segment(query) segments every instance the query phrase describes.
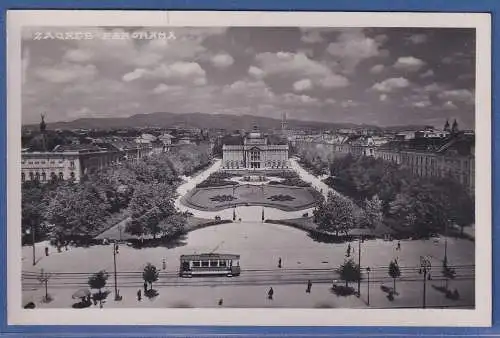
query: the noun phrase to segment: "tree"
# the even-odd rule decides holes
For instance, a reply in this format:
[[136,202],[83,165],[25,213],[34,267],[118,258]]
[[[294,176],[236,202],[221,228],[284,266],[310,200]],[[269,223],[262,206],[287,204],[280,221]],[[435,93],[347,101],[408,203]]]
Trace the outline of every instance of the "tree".
[[389,265],[388,272],[389,275],[392,279],[393,277],[393,288],[394,294],[396,291],[396,278],[398,278],[401,276],[401,272],[398,263],[395,261],[391,261]]
[[98,293],[100,302],[102,302],[102,288],[104,288],[106,284],[107,280],[109,276],[107,272],[104,270],[102,270],[98,272],[89,277],[88,282],[89,287],[93,289],[99,289]]
[[75,184],[69,183],[58,186],[54,193],[50,196],[46,212],[46,218],[48,222],[54,225],[53,234],[58,246],[62,246],[68,239],[77,237],[87,239],[93,236],[105,220],[108,215],[108,204],[102,198],[96,189],[89,182],[86,184]]
[[148,263],[145,267],[143,273],[143,278],[146,283],[149,283],[150,287],[151,290],[152,288],[152,283],[157,281],[159,277],[159,272],[158,272],[156,267],[150,263]]
[[347,289],[348,283],[358,281],[361,277],[359,265],[358,265],[351,259],[349,259],[342,264],[337,271],[339,273],[340,277],[341,280],[345,281],[345,285]]
[[[175,194],[170,185],[165,183],[152,183],[148,184],[139,184],[136,188],[132,197],[129,208],[132,214],[131,219],[127,226],[126,231],[134,235],[152,235],[154,239],[159,234],[163,232],[169,232],[169,224],[162,221],[178,214],[174,206],[173,201]],[[176,226],[180,223],[176,222]]]
[[22,188],[22,231],[24,235],[28,231],[34,231],[36,236],[43,235],[43,232],[47,229],[42,229],[42,225],[45,219],[46,200],[45,195],[45,191],[39,182],[34,181],[23,183]]
[[329,191],[326,203],[321,204],[314,212],[314,217],[317,222],[319,230],[330,232],[335,232],[336,236],[340,233],[348,234],[349,230],[355,227],[354,207],[352,202],[343,196],[337,195]]
[[382,206],[382,202],[379,198],[377,194],[376,194],[369,200],[365,200],[365,211],[368,224],[371,227],[375,227],[381,223],[383,219]]
[[448,289],[449,279],[454,279],[456,275],[456,270],[450,267],[449,267],[446,261],[445,262],[444,260],[443,265],[442,273],[445,278],[445,287],[447,291]]

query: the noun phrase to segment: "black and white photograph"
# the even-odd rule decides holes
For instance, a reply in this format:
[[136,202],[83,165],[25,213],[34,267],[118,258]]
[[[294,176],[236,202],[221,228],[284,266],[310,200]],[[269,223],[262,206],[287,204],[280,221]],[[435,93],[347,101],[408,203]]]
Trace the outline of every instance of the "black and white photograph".
[[16,137],[14,182],[9,189],[18,189],[17,223],[9,222],[18,256],[8,260],[19,269],[20,304],[10,304],[35,317],[44,310],[67,310],[75,317],[97,312],[98,317],[116,309],[133,309],[138,316],[147,309],[278,309],[367,310],[367,317],[383,310],[426,310],[435,318],[437,311],[457,310],[466,319],[484,300],[477,289],[489,292],[490,228],[488,189],[490,176],[489,141],[490,118],[489,103],[478,105],[482,94],[487,102],[490,94],[479,89],[478,65],[484,56],[478,46],[479,34],[474,25],[382,25],[343,20],[323,27],[313,23],[251,25],[250,15],[239,24],[178,24],[104,24],[54,24],[24,25],[18,29],[18,108],[7,113],[16,115],[9,142]]

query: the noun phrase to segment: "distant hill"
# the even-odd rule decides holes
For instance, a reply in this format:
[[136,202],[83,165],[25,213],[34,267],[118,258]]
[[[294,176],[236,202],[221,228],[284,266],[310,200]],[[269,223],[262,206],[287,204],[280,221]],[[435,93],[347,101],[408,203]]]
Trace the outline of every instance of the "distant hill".
[[[147,128],[156,127],[163,128],[177,126],[183,126],[202,129],[207,128],[217,128],[229,130],[244,129],[248,130],[257,124],[262,130],[271,129],[276,129],[281,127],[281,120],[265,117],[249,115],[235,115],[192,113],[187,113],[181,114],[166,112],[153,112],[155,113],[138,114],[128,117],[106,118],[82,118],[67,122],[52,122],[48,121],[48,129],[107,129],[138,128]],[[362,127],[367,128],[384,129],[380,127],[367,125],[360,126],[360,125],[345,123],[330,123],[318,121],[288,120],[288,128],[295,128],[327,129],[346,128],[357,128]],[[24,125],[24,127],[30,129],[38,129],[38,124]],[[401,127],[400,130],[405,128]]]

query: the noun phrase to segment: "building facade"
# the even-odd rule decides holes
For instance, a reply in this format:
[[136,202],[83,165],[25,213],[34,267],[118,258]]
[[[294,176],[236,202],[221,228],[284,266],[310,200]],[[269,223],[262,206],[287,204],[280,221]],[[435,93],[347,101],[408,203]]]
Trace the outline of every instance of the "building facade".
[[289,163],[288,159],[289,155],[289,149],[287,141],[271,135],[265,135],[259,131],[255,126],[252,131],[243,136],[238,135],[227,137],[223,140],[222,152],[223,152],[222,168],[228,170],[242,169],[247,170],[268,170],[289,169]]
[[81,180],[84,175],[89,174],[119,162],[122,156],[120,152],[116,149],[113,151],[93,145],[71,145],[58,147],[54,151],[46,152],[35,152],[23,151],[21,157],[21,181],[37,181],[44,183],[54,180],[71,180],[77,182]]

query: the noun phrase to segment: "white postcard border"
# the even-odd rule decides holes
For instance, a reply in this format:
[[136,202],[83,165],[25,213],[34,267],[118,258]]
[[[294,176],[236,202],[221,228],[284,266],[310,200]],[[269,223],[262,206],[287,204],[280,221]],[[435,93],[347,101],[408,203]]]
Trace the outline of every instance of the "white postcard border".
[[[492,264],[491,163],[491,19],[488,13],[404,13],[300,12],[218,12],[146,11],[16,11],[7,11],[7,165],[7,248],[8,324],[43,325],[73,324],[116,325],[219,325],[340,326],[491,326],[492,308]],[[20,189],[21,71],[21,28],[27,26],[45,26],[50,27],[75,26],[172,26],[210,27],[233,26],[381,27],[425,27],[476,28],[476,229],[476,265],[475,298],[476,306],[474,310],[438,309],[108,309],[89,309],[85,310],[61,309],[23,310],[21,306],[21,193]]]

